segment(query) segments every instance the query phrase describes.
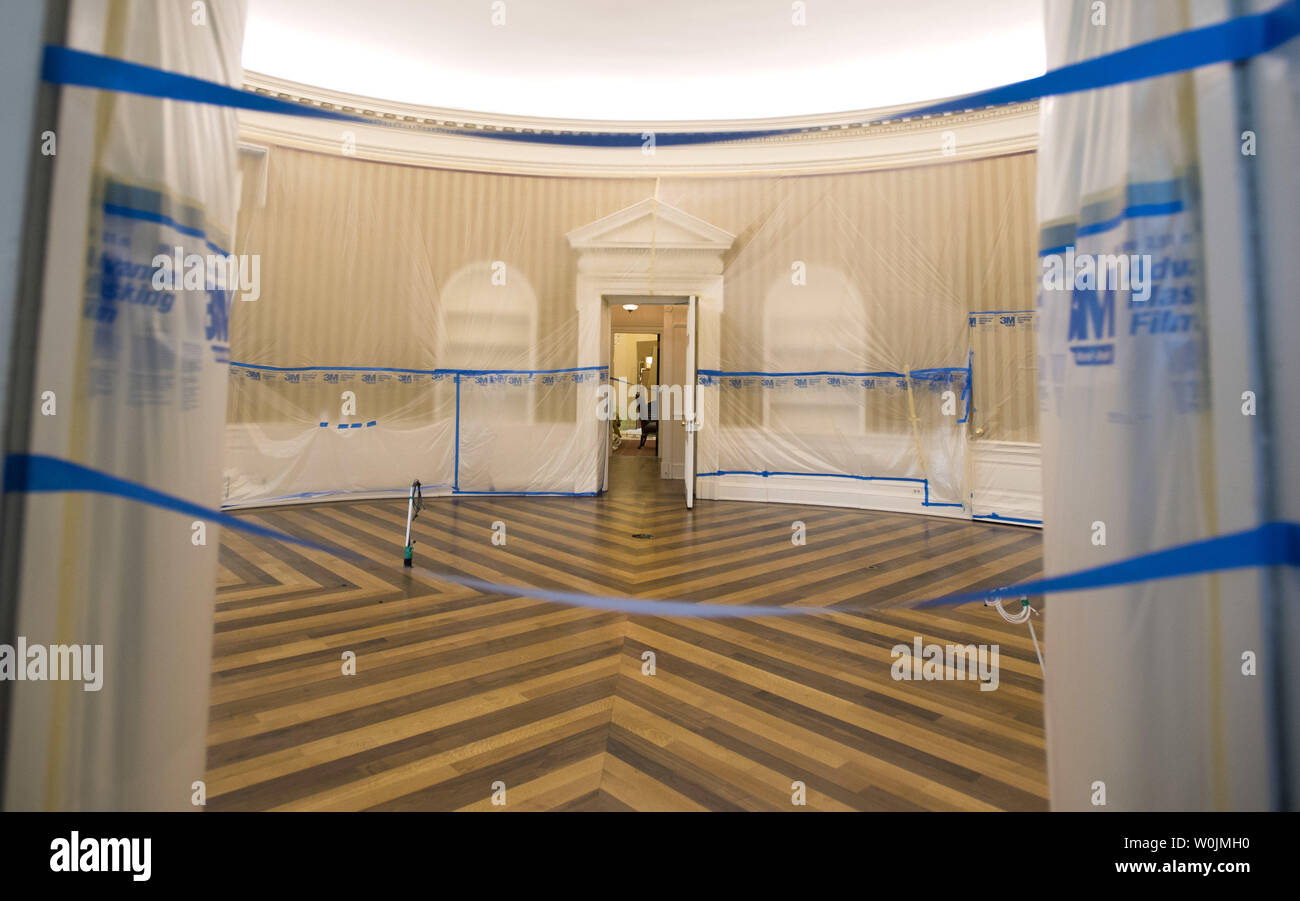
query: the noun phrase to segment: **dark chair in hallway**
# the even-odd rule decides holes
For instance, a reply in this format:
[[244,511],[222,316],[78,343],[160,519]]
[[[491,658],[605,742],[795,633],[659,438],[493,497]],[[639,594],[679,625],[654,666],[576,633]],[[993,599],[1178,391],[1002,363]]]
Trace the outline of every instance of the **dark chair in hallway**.
[[658,420],[641,420],[641,433],[638,448],[644,448],[648,436],[651,434],[658,435]]

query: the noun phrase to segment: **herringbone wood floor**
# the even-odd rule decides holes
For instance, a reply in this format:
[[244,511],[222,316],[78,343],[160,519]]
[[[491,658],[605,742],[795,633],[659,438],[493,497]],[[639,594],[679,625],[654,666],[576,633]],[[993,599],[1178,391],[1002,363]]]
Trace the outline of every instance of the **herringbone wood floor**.
[[[210,809],[492,809],[493,782],[506,784],[506,809],[785,810],[1044,809],[1046,795],[1040,673],[1025,626],[1010,626],[980,604],[917,613],[899,604],[910,598],[1029,579],[1041,571],[1039,534],[1026,528],[833,508],[702,501],[686,512],[679,482],[660,482],[655,458],[615,457],[610,493],[599,498],[469,497],[429,499],[417,524],[417,563],[494,581],[602,593],[734,603],[843,606],[844,615],[726,621],[633,617],[512,596],[491,596],[405,571],[400,563],[406,500],[334,503],[253,511],[242,515],[284,531],[354,548],[369,559],[364,565],[226,529],[222,539],[210,716],[207,784]],[[1000,686],[991,692],[970,681],[894,681],[890,648],[922,642],[1000,645]],[[793,520],[807,523],[807,546],[790,542]],[[792,806],[792,782],[806,784],[807,807]],[[492,545],[492,523],[506,523],[507,546]],[[655,653],[655,675],[642,674],[644,651]],[[341,672],[346,651],[355,653],[356,675]]]

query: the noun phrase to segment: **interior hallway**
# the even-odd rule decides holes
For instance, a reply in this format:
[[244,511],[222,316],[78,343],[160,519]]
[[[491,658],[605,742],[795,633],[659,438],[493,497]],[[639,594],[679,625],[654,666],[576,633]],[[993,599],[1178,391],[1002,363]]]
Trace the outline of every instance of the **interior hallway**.
[[[493,782],[505,782],[508,809],[791,809],[792,781],[806,783],[808,809],[1045,809],[1047,804],[1041,675],[1027,631],[977,604],[920,613],[897,605],[901,600],[1028,579],[1041,572],[1041,535],[1025,528],[836,508],[707,501],[686,512],[680,481],[660,481],[655,458],[613,456],[610,493],[599,498],[469,497],[427,499],[416,527],[416,564],[505,583],[738,604],[839,605],[859,611],[831,617],[715,621],[635,617],[508,596],[491,596],[403,571],[401,558],[406,499],[279,507],[238,514],[277,529],[354,549],[370,559],[365,565],[223,529],[217,596],[207,778],[210,809],[492,809]],[[1000,645],[1000,686],[987,692],[971,681],[894,681],[890,648],[924,642]],[[807,524],[807,546],[791,544],[791,522]],[[507,546],[492,545],[492,522],[506,522]],[[356,675],[342,675],[345,651],[356,653]],[[642,653],[655,653],[655,675],[643,675]]]

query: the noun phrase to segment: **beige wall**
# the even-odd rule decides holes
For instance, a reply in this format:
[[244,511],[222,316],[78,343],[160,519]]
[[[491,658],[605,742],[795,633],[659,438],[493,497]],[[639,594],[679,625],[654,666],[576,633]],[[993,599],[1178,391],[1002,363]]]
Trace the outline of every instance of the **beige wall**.
[[626,333],[620,332],[614,334],[614,355],[611,361],[610,377],[623,378],[631,384],[637,384],[640,360],[638,356],[639,346],[642,342],[650,342],[652,346],[657,336],[652,334]]
[[[655,194],[654,179],[561,178],[484,174],[366,162],[274,147],[269,156],[266,206],[258,209],[248,175],[238,231],[238,252],[262,254],[262,299],[234,306],[231,325],[232,360],[278,365],[363,365],[426,368],[449,365],[439,357],[440,340],[460,321],[445,314],[467,273],[504,261],[514,293],[535,306],[532,358],[509,361],[523,369],[576,365],[575,262],[565,232]],[[659,198],[738,236],[728,255],[722,353],[724,369],[764,363],[780,331],[767,313],[797,259],[820,277],[834,276],[837,295],[829,299],[816,284],[789,304],[795,315],[842,317],[827,347],[808,348],[808,369],[825,356],[856,362],[858,369],[964,365],[972,337],[965,314],[972,310],[1033,309],[1035,155],[1016,155],[888,171],[779,178],[674,178],[659,184]],[[977,371],[991,378],[993,394],[989,438],[1037,440],[1032,353],[998,344],[977,349]],[[246,421],[275,417],[274,406],[244,395],[231,420]],[[485,366],[506,366],[505,357],[485,351]]]

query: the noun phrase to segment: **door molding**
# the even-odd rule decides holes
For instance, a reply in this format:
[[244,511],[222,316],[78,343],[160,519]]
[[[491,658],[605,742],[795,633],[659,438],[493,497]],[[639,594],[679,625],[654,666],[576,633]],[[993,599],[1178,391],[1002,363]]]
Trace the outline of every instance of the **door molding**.
[[[567,238],[577,257],[575,304],[578,316],[578,359],[581,366],[608,365],[607,352],[611,339],[610,300],[630,296],[697,297],[697,358],[699,368],[720,368],[721,316],[724,304],[723,254],[733,246],[735,235],[655,198],[647,198],[569,232]],[[591,485],[574,489],[593,491],[608,488],[608,442],[600,422],[594,418],[597,385],[579,385],[577,419],[580,429],[590,427],[592,442],[604,442],[606,463]],[[717,468],[716,450],[706,436],[718,427],[717,405],[704,400],[701,412],[702,431],[697,434],[697,467],[701,472]]]

